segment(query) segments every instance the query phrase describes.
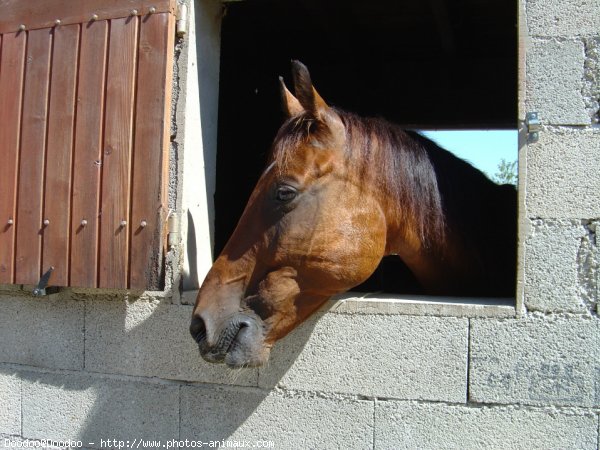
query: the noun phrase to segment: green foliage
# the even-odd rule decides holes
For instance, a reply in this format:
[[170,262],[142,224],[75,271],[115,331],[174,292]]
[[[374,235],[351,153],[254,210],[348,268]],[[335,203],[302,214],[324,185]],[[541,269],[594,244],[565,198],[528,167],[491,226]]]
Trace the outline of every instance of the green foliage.
[[516,186],[518,181],[518,161],[508,162],[502,158],[498,165],[497,171],[494,176],[490,177],[493,181],[499,184],[511,184]]

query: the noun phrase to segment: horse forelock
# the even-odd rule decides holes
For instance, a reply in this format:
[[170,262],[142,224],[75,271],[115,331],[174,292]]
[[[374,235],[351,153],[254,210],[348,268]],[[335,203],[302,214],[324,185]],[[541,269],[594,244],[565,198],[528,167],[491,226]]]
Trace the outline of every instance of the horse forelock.
[[288,119],[280,128],[275,138],[271,153],[271,163],[275,165],[280,172],[285,171],[291,159],[295,157],[297,152],[301,149],[303,144],[307,142],[314,137],[316,138],[324,134],[325,126],[317,119],[309,113],[305,113]]
[[[442,243],[445,235],[445,216],[435,170],[424,145],[420,142],[424,137],[415,138],[398,126],[379,118],[365,118],[333,107],[343,124],[346,132],[344,153],[346,158],[346,164],[364,189],[373,186],[393,201],[388,202],[388,207],[399,222],[412,223],[414,230],[427,248]],[[289,163],[306,142],[323,139],[328,131],[326,125],[309,114],[303,114],[287,120],[280,129],[274,141],[270,162],[281,171],[285,170]]]

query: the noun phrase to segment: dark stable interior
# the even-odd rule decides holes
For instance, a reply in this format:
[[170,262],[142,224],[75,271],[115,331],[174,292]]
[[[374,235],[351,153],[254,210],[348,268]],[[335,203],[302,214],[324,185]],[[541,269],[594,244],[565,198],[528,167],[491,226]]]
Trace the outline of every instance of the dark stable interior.
[[[379,116],[412,129],[517,129],[517,3],[503,0],[248,0],[225,3],[221,40],[220,88],[215,213],[215,255],[219,254],[232,233],[253,188],[265,166],[271,143],[284,118],[280,105],[278,76],[282,75],[291,88],[290,59],[298,59],[308,66],[315,87],[328,103],[362,115]],[[386,257],[372,277],[354,290],[402,293],[420,293],[417,284],[408,270],[397,257]]]

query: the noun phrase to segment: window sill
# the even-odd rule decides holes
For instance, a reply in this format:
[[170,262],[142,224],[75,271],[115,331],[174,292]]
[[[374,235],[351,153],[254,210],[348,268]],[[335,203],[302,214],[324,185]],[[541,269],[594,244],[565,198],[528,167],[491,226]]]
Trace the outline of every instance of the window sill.
[[[517,316],[514,298],[479,298],[423,296],[394,294],[349,292],[331,298],[321,309],[330,313],[349,314],[413,315],[421,316],[476,317],[482,317],[508,318]],[[183,291],[182,298],[182,304],[194,304],[198,291]]]
[[372,293],[349,292],[332,298],[325,307],[329,312],[347,314],[421,315],[434,316],[467,317],[499,317],[503,318],[516,317],[515,298],[479,298],[422,296],[412,295]]

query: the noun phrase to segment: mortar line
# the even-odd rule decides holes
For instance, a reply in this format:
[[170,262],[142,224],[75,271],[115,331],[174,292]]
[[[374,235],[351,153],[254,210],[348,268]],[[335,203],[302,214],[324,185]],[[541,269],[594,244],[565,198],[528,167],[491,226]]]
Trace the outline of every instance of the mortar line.
[[467,350],[466,373],[466,395],[465,404],[469,404],[471,399],[470,390],[470,382],[471,360],[471,326],[472,326],[471,322],[471,318],[468,318],[467,325]]
[[20,437],[24,439],[24,430],[23,426],[24,422],[23,407],[24,400],[23,391],[23,381],[19,376],[20,392]]
[[178,390],[178,394],[179,398],[178,399],[179,404],[178,409],[178,439],[181,440],[181,430],[182,410],[182,386],[179,386]]
[[377,398],[373,398],[373,421],[372,442],[372,449],[375,450],[376,448],[376,414],[377,402]]
[[597,425],[596,429],[597,443],[597,449],[600,449],[600,411],[597,415]]

